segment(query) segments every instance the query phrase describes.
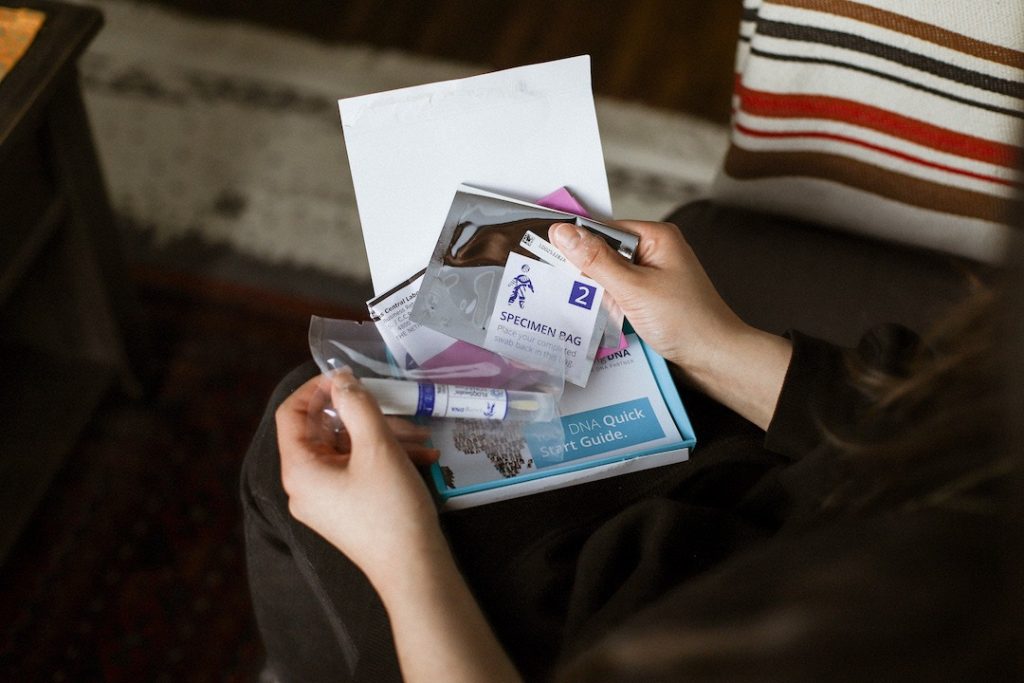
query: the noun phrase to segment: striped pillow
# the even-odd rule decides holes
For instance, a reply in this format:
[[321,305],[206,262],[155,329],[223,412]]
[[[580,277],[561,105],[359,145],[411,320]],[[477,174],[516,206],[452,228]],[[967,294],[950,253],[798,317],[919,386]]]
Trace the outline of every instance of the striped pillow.
[[1024,8],[1019,0],[866,0],[746,0],[738,50],[731,146],[712,192],[720,200],[987,261],[999,260],[1013,195],[1024,186],[1018,169],[1024,105]]

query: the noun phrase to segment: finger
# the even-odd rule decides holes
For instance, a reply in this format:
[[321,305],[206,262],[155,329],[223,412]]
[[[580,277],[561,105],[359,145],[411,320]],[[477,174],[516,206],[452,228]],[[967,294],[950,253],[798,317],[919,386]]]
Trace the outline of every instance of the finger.
[[441,455],[438,449],[418,444],[414,444],[402,443],[401,446],[408,455],[411,461],[418,465],[429,465],[437,461]]
[[618,287],[623,280],[631,277],[634,266],[620,255],[613,251],[605,241],[582,227],[564,223],[558,223],[551,226],[549,233],[553,243],[566,257],[570,262],[588,276],[610,291]]
[[340,454],[346,454],[351,452],[352,448],[348,432],[343,429],[334,433],[331,442],[335,450]]
[[[320,412],[325,406],[329,393],[327,380],[322,376],[317,376],[303,384],[281,403],[275,413],[275,419],[279,444],[291,444],[306,443],[309,430],[309,418],[311,414]],[[287,449],[290,455],[301,455],[304,449]]]
[[365,450],[369,452],[375,451],[377,446],[383,443],[398,444],[388,426],[376,400],[350,372],[341,372],[333,376],[331,386],[332,403],[342,422],[348,432],[353,451]]
[[608,222],[609,224],[637,235],[639,239],[636,262],[640,265],[657,265],[659,261],[657,257],[665,254],[667,245],[673,242],[677,243],[684,242],[681,232],[678,227],[670,223],[626,220]]
[[387,416],[385,420],[392,432],[399,441],[421,442],[431,437],[431,432],[429,427],[425,425],[415,423],[409,420],[393,416]]
[[322,411],[329,391],[329,384],[325,385],[325,379],[321,375],[306,382],[281,403],[275,413],[282,486],[289,495],[302,486],[299,482],[319,470],[321,456],[335,452],[310,438],[310,410]]
[[615,220],[606,222],[612,226],[634,234],[642,240],[647,239],[653,239],[669,233],[679,233],[679,228],[671,223],[650,221],[632,220]]
[[[424,441],[430,438],[431,434],[429,427],[417,424],[405,419],[393,416],[385,416],[385,421],[394,436],[404,448],[413,445],[422,447]],[[349,453],[352,449],[351,440],[347,429],[341,429],[323,441],[331,444],[340,453]]]

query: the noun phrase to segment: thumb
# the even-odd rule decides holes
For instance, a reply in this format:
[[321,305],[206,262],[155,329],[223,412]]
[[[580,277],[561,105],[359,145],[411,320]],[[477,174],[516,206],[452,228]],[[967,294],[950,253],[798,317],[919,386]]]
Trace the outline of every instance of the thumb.
[[348,372],[340,372],[333,377],[331,385],[331,396],[333,406],[349,434],[353,452],[360,450],[373,450],[374,444],[394,439],[376,400],[363,384]]
[[632,274],[632,265],[618,254],[601,238],[582,227],[566,223],[556,223],[550,227],[549,232],[552,242],[566,257],[570,262],[586,275],[610,291],[617,289],[622,280]]

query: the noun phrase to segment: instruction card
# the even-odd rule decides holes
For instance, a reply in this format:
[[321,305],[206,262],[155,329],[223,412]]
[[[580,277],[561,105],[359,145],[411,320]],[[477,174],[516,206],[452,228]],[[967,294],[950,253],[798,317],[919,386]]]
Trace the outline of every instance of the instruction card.
[[405,367],[413,365],[422,366],[452,346],[457,340],[412,321],[409,316],[423,280],[425,268],[407,280],[368,302],[367,306],[371,319],[375,324],[393,357]]

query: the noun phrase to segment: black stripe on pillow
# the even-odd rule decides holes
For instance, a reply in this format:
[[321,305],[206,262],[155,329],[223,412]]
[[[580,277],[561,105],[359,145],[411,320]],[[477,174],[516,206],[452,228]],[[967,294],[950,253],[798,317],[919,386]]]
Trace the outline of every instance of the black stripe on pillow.
[[959,96],[899,77],[855,64],[828,59],[809,57],[798,55],[787,55],[768,52],[758,48],[751,48],[751,54],[767,59],[779,61],[828,65],[855,71],[880,78],[924,92],[938,96],[951,101],[1024,120],[1024,112],[1018,110],[1001,107]]
[[763,19],[758,19],[756,33],[764,36],[825,45],[841,48],[880,58],[952,81],[1007,96],[1024,99],[1024,83],[1004,79],[964,68],[904,49],[845,32]]

